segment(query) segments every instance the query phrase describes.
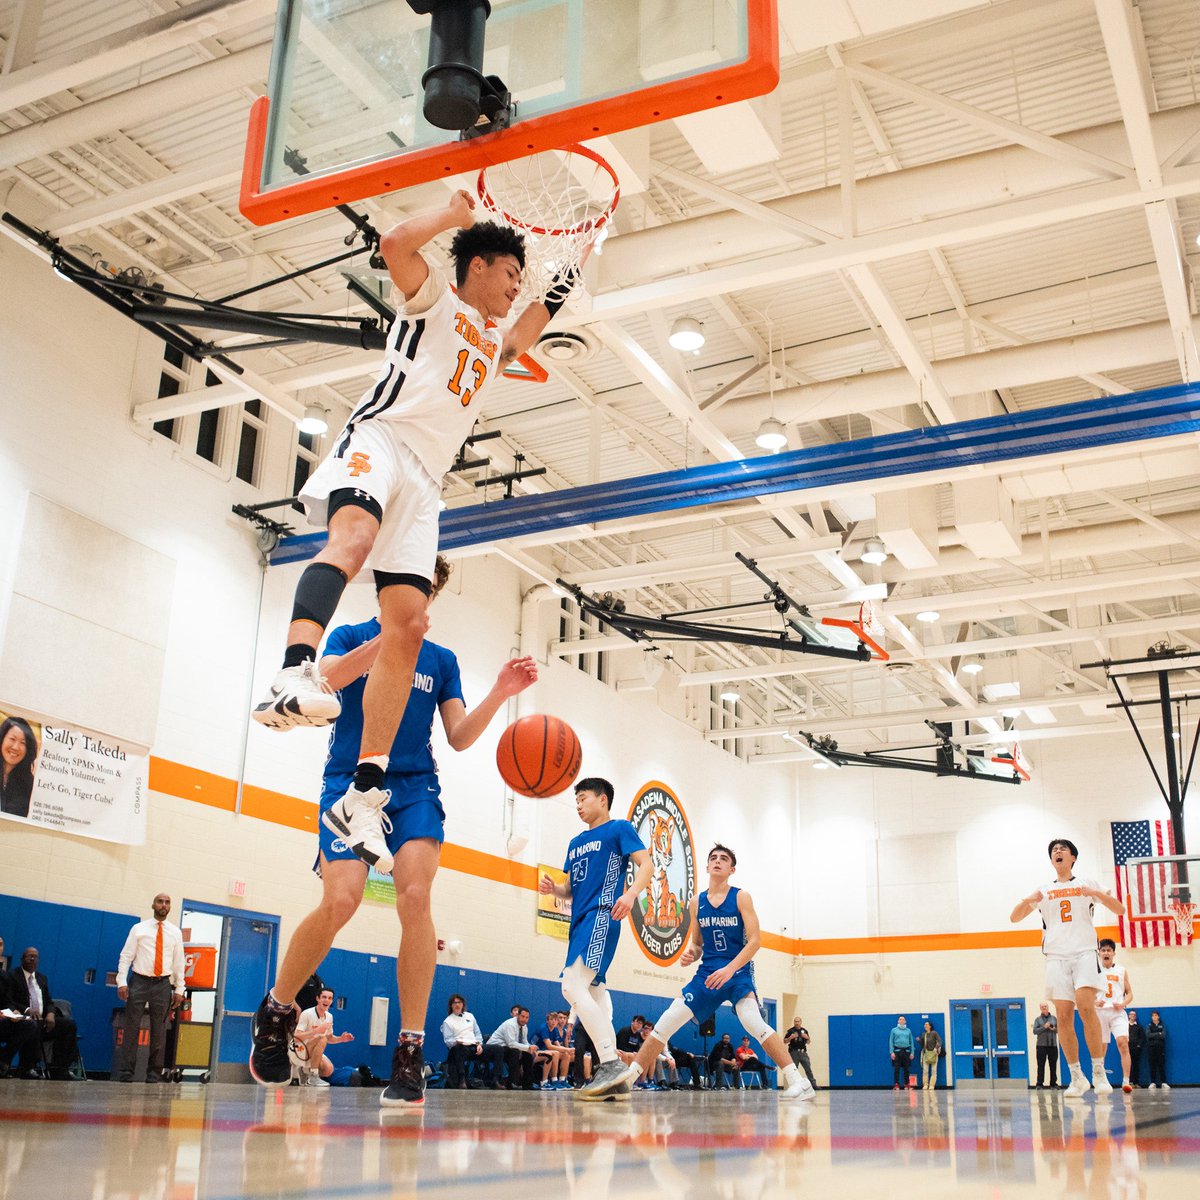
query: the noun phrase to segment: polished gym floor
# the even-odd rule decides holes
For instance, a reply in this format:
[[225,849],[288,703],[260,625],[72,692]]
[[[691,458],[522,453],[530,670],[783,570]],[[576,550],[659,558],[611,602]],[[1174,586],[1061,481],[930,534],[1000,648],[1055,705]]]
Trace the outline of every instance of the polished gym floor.
[[1105,1200],[1172,1199],[1200,1194],[1200,1090],[1145,1091],[1072,1101],[1050,1091],[820,1092],[811,1104],[781,1103],[768,1091],[644,1093],[625,1104],[580,1104],[568,1093],[430,1092],[424,1114],[381,1111],[375,1090],[349,1089],[264,1091],[250,1085],[138,1085],[0,1081],[0,1200],[231,1200],[242,1197],[394,1198],[421,1195],[601,1200],[606,1197],[812,1197],[853,1200],[901,1194],[957,1200],[1076,1196]]

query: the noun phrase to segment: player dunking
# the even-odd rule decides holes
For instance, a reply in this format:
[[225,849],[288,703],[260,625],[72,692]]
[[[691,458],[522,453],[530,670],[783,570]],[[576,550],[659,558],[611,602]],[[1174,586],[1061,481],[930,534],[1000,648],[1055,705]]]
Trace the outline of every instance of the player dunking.
[[[1079,853],[1073,843],[1063,838],[1050,842],[1048,852],[1056,874],[1054,882],[1024,898],[1014,909],[1009,918],[1014,924],[1038,909],[1043,921],[1043,952],[1046,957],[1046,993],[1056,1009],[1059,1036],[1072,1079],[1065,1093],[1068,1097],[1082,1096],[1092,1086],[1099,1094],[1113,1091],[1104,1071],[1100,1024],[1096,1006],[1097,994],[1103,986],[1093,918],[1096,901],[1116,915],[1123,915],[1125,906],[1091,879],[1077,879],[1072,871]],[[1078,1010],[1093,1063],[1093,1076],[1090,1084],[1080,1069],[1078,1042],[1074,1028],[1073,1010]]]
[[752,961],[760,945],[760,927],[750,893],[730,885],[729,880],[736,868],[736,855],[728,847],[718,844],[707,855],[708,889],[688,902],[691,919],[690,940],[678,962],[685,967],[700,958],[701,964],[693,979],[658,1021],[624,1075],[630,1083],[651,1070],[655,1059],[671,1036],[693,1018],[703,1024],[725,1001],[731,1004],[743,1028],[757,1041],[782,1073],[786,1085],[782,1099],[811,1099],[815,1090],[792,1061],[780,1034],[772,1030],[762,1015],[757,996]]
[[[598,1063],[590,1080],[575,1093],[579,1099],[589,1101],[628,1100],[632,1088],[624,1078],[626,1068],[617,1055],[611,998],[605,985],[606,973],[615,953],[621,924],[648,883],[653,864],[632,823],[610,818],[614,790],[610,781],[588,777],[575,783],[576,809],[587,829],[570,842],[564,867],[567,882],[556,885],[546,874],[539,878],[539,892],[572,899],[570,937],[561,988],[594,1045],[594,1056]],[[630,860],[637,866],[636,874],[628,890],[619,894]]]
[[[300,494],[311,523],[328,527],[328,542],[298,581],[284,662],[267,699],[253,710],[255,719],[269,728],[327,724],[338,717],[339,703],[316,670],[316,649],[345,588],[370,555],[379,596],[381,636],[363,702],[362,735],[354,778],[344,795],[321,818],[364,861],[385,873],[393,868],[379,818],[388,796],[383,787],[388,756],[404,713],[422,638],[437,546],[440,481],[475,422],[486,387],[513,360],[532,345],[569,294],[576,272],[554,281],[544,301],[530,304],[503,335],[494,326],[508,314],[519,290],[525,259],[522,235],[490,222],[473,223],[474,197],[460,189],[444,209],[401,222],[381,238],[379,249],[403,302],[391,330],[383,369]],[[450,249],[456,272],[458,295],[420,251],[432,238],[458,228]]]
[[1102,989],[1097,996],[1102,1046],[1106,1049],[1110,1038],[1115,1039],[1122,1068],[1122,1088],[1125,1093],[1132,1093],[1129,1041],[1129,1022],[1127,1010],[1133,999],[1133,989],[1127,968],[1115,962],[1116,946],[1112,939],[1106,938],[1099,941],[1099,951],[1101,963]]

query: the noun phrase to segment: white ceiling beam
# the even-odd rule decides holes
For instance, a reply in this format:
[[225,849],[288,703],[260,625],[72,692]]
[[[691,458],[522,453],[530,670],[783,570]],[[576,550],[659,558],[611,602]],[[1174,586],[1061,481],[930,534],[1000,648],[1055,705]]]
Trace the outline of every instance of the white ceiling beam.
[[[1094,0],[1125,129],[1139,183],[1146,191],[1158,188],[1164,179],[1150,121],[1154,94],[1138,8],[1127,0]],[[1177,355],[1183,377],[1187,382],[1200,378],[1200,351],[1191,323],[1191,305],[1184,252],[1179,238],[1178,217],[1173,202],[1156,201],[1148,203],[1145,210],[1169,319],[1176,338]]]
[[267,43],[237,52],[91,102],[23,128],[0,135],[0,169],[7,168],[182,108],[196,106],[245,85],[265,83],[272,47]]
[[197,0],[189,5],[164,13],[40,62],[7,73],[0,81],[0,111],[17,108],[108,76],[208,38],[231,33],[240,26],[272,16],[276,8],[276,0]]
[[[44,8],[44,0],[18,0],[7,42],[0,72],[5,78],[0,80],[0,95],[7,85],[8,79],[21,72],[35,59],[37,42],[40,31]],[[10,104],[0,104],[0,111],[14,106]]]
[[1123,178],[1132,175],[1131,169],[1124,164],[972,106],[860,63],[848,63],[846,69],[861,82],[872,84],[934,110],[948,113],[1007,142],[1024,146],[1039,153],[1084,168],[1091,173],[1113,178]]

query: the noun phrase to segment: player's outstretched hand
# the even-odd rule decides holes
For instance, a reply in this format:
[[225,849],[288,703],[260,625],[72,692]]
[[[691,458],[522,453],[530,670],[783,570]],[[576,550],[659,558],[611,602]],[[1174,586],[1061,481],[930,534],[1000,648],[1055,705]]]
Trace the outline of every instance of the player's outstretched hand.
[[1041,903],[1045,897],[1042,891],[1039,890],[1026,897],[1024,903],[1035,906]]
[[473,211],[476,205],[475,197],[469,192],[464,189],[459,189],[452,196],[448,206],[450,213],[459,227],[470,227],[474,222]]
[[714,972],[708,976],[705,982],[706,988],[713,990],[718,990],[726,985],[734,973],[731,967],[727,966]]
[[497,678],[497,687],[504,695],[511,696],[516,695],[538,681],[538,670],[536,662],[530,655],[509,660],[501,669]]
[[538,886],[538,890],[540,894],[546,895],[553,894],[555,890],[554,883],[548,875],[543,874],[539,876]]
[[690,940],[685,947],[679,959],[680,966],[687,966],[696,960],[697,955],[694,944]]
[[630,914],[635,898],[631,893],[627,892],[619,897],[612,907],[611,912],[611,916],[613,920],[622,921]]

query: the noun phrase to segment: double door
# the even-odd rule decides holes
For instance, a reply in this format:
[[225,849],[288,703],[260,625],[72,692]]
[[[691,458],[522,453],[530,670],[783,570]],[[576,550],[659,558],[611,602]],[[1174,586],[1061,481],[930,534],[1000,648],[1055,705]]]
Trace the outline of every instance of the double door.
[[1024,999],[951,1000],[951,1040],[956,1088],[1001,1088],[1012,1087],[1027,1088],[1029,1080],[1027,1031]]

